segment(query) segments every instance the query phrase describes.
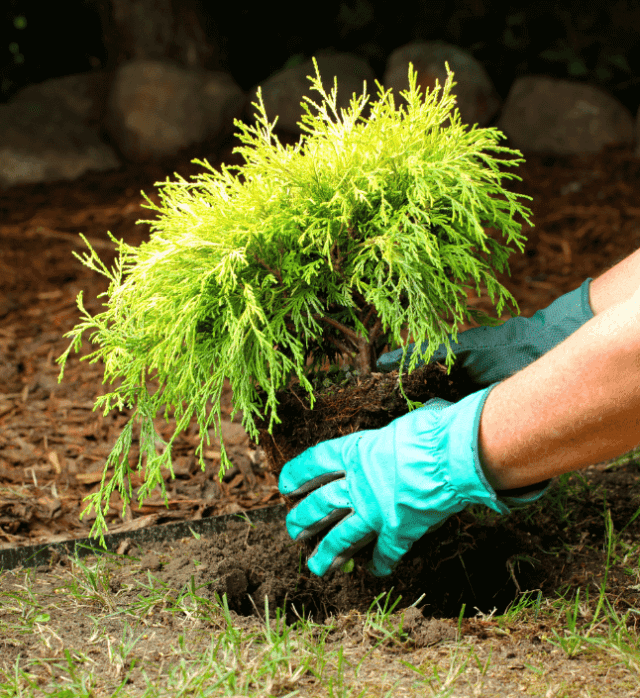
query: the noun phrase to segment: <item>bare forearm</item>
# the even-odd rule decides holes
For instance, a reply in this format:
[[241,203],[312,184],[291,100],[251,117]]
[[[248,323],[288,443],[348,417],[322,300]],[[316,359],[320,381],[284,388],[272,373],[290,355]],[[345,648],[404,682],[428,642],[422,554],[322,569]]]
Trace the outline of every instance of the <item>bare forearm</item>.
[[521,371],[500,383],[490,392],[481,414],[479,437],[480,457],[489,482],[497,490],[511,489],[537,483],[554,476],[619,456],[640,444],[640,289],[621,303],[608,306],[560,344]]
[[595,316],[612,306],[628,300],[640,287],[640,248],[592,281],[590,285],[589,302]]

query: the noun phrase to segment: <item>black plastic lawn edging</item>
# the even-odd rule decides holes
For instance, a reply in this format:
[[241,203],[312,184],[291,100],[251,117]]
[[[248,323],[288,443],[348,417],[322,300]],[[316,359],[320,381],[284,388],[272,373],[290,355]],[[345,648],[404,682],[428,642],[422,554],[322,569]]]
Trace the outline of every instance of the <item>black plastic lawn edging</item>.
[[206,536],[224,531],[231,521],[241,522],[247,518],[250,523],[284,521],[286,514],[286,505],[279,504],[236,514],[229,514],[189,521],[172,522],[135,530],[118,532],[104,536],[105,547],[101,546],[96,538],[84,538],[46,544],[39,544],[15,548],[0,549],[0,571],[14,569],[20,567],[33,567],[49,564],[53,555],[71,555],[75,554],[79,557],[116,551],[121,542],[128,539],[132,543],[140,546],[151,543],[175,541],[196,534]]

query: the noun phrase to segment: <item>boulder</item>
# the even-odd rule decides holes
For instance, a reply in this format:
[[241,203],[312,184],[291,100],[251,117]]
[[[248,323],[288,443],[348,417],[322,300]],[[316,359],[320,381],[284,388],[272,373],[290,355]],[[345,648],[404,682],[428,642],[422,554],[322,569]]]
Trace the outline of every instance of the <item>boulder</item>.
[[89,126],[99,126],[105,114],[110,84],[113,77],[112,71],[97,70],[50,79],[43,82],[27,86],[18,92],[12,99],[11,103],[26,101],[31,103],[45,102],[51,105],[58,104],[74,113],[77,118]]
[[6,104],[0,106],[0,188],[25,183],[46,182],[64,179],[72,180],[91,170],[102,171],[119,167],[120,163],[114,151],[100,139],[95,124],[100,121],[106,101],[108,74],[92,72],[53,79],[24,88]]
[[221,141],[233,131],[233,118],[241,115],[245,101],[245,94],[230,75],[221,71],[189,70],[167,61],[153,60],[135,60],[122,64],[116,71],[109,96],[105,128],[126,160],[141,162],[175,154],[185,147],[205,141]]
[[542,152],[554,154],[598,153],[607,144],[632,144],[635,139],[634,120],[629,110],[611,95],[599,88],[584,83],[541,76],[525,76],[517,79],[511,87],[497,125],[509,138],[511,145],[523,152]]

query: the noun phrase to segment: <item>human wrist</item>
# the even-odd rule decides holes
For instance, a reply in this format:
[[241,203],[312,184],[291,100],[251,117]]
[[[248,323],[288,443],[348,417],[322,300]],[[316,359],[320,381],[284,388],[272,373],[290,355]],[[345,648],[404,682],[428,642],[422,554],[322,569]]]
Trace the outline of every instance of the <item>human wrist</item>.
[[487,396],[484,401],[483,408],[480,412],[477,434],[477,458],[484,477],[500,502],[512,509],[524,506],[537,500],[545,494],[550,486],[551,480],[547,479],[522,485],[514,484],[513,475],[509,468],[504,467],[508,461],[491,459],[487,456],[486,439],[486,429],[481,429],[482,421],[482,412],[489,397],[489,391],[498,385],[494,384],[487,392]]
[[[499,398],[500,390],[491,397],[488,393],[479,416],[477,450],[478,460],[484,476],[491,487],[497,493],[502,493],[522,487],[526,487],[534,483],[521,483],[514,481],[513,475],[509,466],[508,458],[501,447],[494,424],[492,409]],[[499,384],[495,384],[492,388]]]

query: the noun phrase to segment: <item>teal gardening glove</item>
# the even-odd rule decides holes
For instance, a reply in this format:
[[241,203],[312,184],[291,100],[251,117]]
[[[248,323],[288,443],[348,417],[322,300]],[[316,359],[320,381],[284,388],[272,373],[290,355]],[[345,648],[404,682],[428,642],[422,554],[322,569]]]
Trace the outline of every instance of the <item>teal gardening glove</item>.
[[[588,278],[576,289],[558,298],[546,308],[538,311],[530,318],[514,317],[507,320],[501,325],[492,327],[483,326],[469,329],[459,334],[457,342],[451,342],[451,349],[466,371],[470,379],[480,388],[505,379],[528,365],[560,343],[594,316],[589,303],[589,286],[592,279]],[[379,356],[377,366],[380,371],[387,372],[398,369],[402,358],[402,348]],[[437,348],[429,362],[443,362],[448,354],[444,344]],[[408,370],[409,361],[416,344],[409,344],[403,370]],[[429,342],[424,342],[421,347],[422,352],[426,351]],[[425,362],[418,360],[418,366]]]
[[320,532],[332,524],[336,524],[319,543],[307,562],[312,573],[322,577],[327,571],[338,569],[362,547],[377,538],[369,571],[376,576],[388,576],[415,541],[469,504],[482,503],[501,514],[509,514],[509,507],[527,504],[541,497],[546,483],[538,485],[538,489],[522,497],[499,497],[486,480],[479,460],[478,433],[481,410],[494,384],[455,403],[436,398],[380,429],[362,431],[324,442],[308,449],[285,465],[280,475],[279,488],[284,495],[295,496],[311,492],[289,512],[286,519],[287,532],[296,541],[302,541]]

